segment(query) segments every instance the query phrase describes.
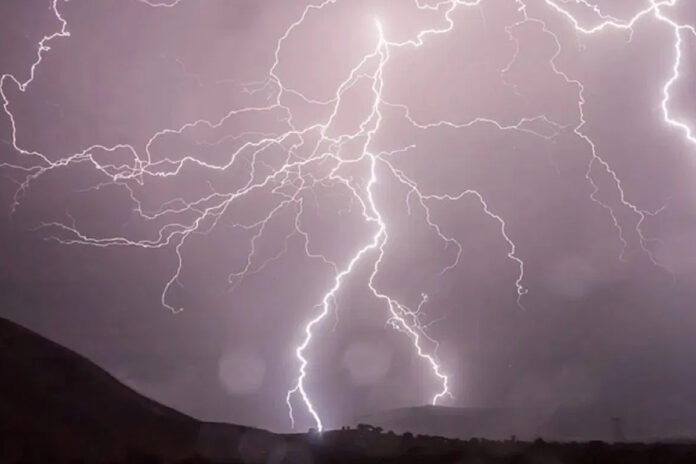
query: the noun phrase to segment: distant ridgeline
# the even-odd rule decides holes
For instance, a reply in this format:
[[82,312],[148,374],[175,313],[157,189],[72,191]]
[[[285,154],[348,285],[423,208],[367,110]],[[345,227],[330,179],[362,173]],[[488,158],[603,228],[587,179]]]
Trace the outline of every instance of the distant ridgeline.
[[[532,441],[539,438],[549,441],[589,441],[622,442],[627,440],[640,441],[684,441],[696,437],[696,420],[688,421],[676,417],[669,423],[659,423],[644,412],[620,408],[616,405],[602,404],[588,404],[576,406],[564,406],[552,409],[498,408],[461,408],[438,406],[425,406],[387,410],[377,413],[358,416],[345,422],[355,426],[362,423],[377,426],[386,431],[427,435],[435,435],[456,439],[484,438],[490,440],[507,440],[514,436],[518,440]],[[659,430],[672,430],[668,436],[660,435]]]
[[410,432],[414,434],[435,435],[451,438],[467,439],[472,438],[484,438],[492,440],[505,440],[514,435],[519,439],[533,440],[538,437],[537,432],[550,415],[550,411],[527,409],[483,408],[459,408],[436,406],[422,406],[418,407],[395,409],[357,417],[349,422],[354,425],[365,423],[376,425],[386,430],[402,433]]

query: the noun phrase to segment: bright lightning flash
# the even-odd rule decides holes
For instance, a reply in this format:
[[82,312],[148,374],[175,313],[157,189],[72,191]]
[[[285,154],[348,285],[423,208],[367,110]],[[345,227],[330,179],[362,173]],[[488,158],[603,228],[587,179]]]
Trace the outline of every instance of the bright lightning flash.
[[[178,261],[174,272],[163,287],[161,304],[175,313],[183,309],[168,302],[171,288],[179,285],[183,264],[182,247],[191,236],[208,234],[233,205],[257,192],[270,192],[278,201],[261,219],[248,223],[235,223],[232,227],[253,233],[244,267],[230,274],[230,283],[236,286],[247,276],[260,272],[287,251],[291,236],[303,240],[305,255],[322,263],[333,272],[333,283],[315,308],[316,314],[305,324],[302,339],[294,353],[299,364],[298,377],[286,397],[290,418],[294,426],[293,402],[299,398],[320,431],[325,427],[307,389],[309,353],[315,331],[335,307],[343,284],[353,276],[360,262],[370,265],[368,284],[370,293],[388,309],[387,324],[405,335],[441,386],[431,399],[433,405],[450,394],[448,375],[437,357],[438,342],[428,335],[422,309],[429,299],[425,293],[415,309],[381,290],[376,282],[390,240],[388,223],[376,197],[376,188],[388,177],[404,186],[408,192],[405,202],[409,214],[414,203],[422,213],[426,225],[445,245],[457,249],[452,261],[442,268],[442,274],[459,266],[463,246],[432,218],[430,206],[436,202],[456,202],[465,197],[473,198],[498,226],[507,248],[507,257],[519,268],[515,285],[518,307],[527,290],[524,286],[524,262],[517,256],[517,248],[507,231],[505,219],[494,212],[480,192],[470,189],[454,192],[426,192],[393,162],[394,157],[413,148],[409,145],[390,152],[376,150],[373,140],[381,128],[384,108],[397,109],[417,131],[439,127],[466,128],[489,125],[501,131],[517,131],[550,140],[569,129],[588,146],[591,156],[585,176],[593,188],[591,199],[607,210],[625,248],[629,242],[615,207],[595,198],[600,189],[596,179],[597,168],[611,177],[622,207],[639,218],[634,230],[641,248],[660,267],[641,228],[646,217],[658,213],[641,209],[628,200],[618,175],[599,153],[596,145],[584,131],[585,86],[558,68],[555,60],[562,53],[561,42],[544,21],[529,14],[527,4],[543,5],[569,22],[578,34],[595,35],[611,28],[632,32],[639,22],[650,17],[668,26],[674,33],[674,59],[671,76],[663,85],[661,107],[666,125],[678,129],[689,142],[696,145],[696,136],[688,125],[670,115],[671,90],[679,79],[685,38],[696,35],[694,28],[670,18],[669,11],[679,0],[650,0],[650,4],[626,20],[604,14],[599,6],[587,0],[506,0],[516,4],[520,19],[506,28],[510,40],[516,44],[516,52],[501,73],[501,80],[518,90],[505,76],[516,60],[520,45],[514,30],[524,23],[536,24],[554,41],[557,50],[548,63],[555,74],[577,88],[577,123],[570,128],[542,114],[531,114],[512,125],[481,117],[463,123],[446,120],[419,122],[407,105],[384,100],[384,72],[393,50],[421,47],[431,36],[449,33],[456,25],[452,14],[459,8],[478,7],[484,0],[443,0],[433,4],[413,0],[416,8],[441,13],[445,26],[418,31],[413,38],[400,42],[390,40],[379,19],[374,21],[375,45],[371,52],[357,62],[329,100],[316,100],[284,84],[278,73],[285,41],[312,16],[339,1],[330,0],[308,5],[277,41],[273,63],[266,79],[245,89],[247,93],[269,92],[268,105],[233,109],[217,121],[198,119],[176,128],[160,130],[149,139],[142,153],[129,144],[104,145],[97,143],[54,162],[49,155],[19,146],[17,126],[6,91],[12,84],[22,93],[32,83],[52,40],[70,37],[67,20],[60,14],[60,0],[52,0],[52,10],[62,27],[39,41],[36,57],[25,80],[8,73],[0,78],[0,94],[5,114],[11,125],[11,145],[26,163],[1,163],[0,167],[22,175],[11,209],[14,213],[34,181],[48,172],[79,163],[87,163],[105,178],[92,189],[115,185],[126,190],[140,219],[164,223],[150,239],[135,239],[124,236],[91,236],[80,230],[74,221],[42,223],[40,228],[54,232],[48,237],[63,243],[102,247],[129,246],[148,248],[173,247]],[[319,186],[345,191],[359,207],[363,221],[372,228],[372,235],[343,266],[314,251],[311,238],[303,224],[306,197]],[[153,160],[151,149],[160,138],[200,127],[218,130],[234,116],[257,113],[278,115],[287,128],[283,132],[261,130],[226,136],[242,143],[224,163],[212,163],[190,154],[180,159]],[[193,201],[174,198],[153,211],[146,209],[135,187],[144,187],[148,178],[168,178],[180,175],[185,168],[193,166],[214,172],[236,171],[247,165],[252,166],[243,185],[230,191],[213,191]],[[371,105],[354,132],[335,135],[333,129],[348,91],[362,81],[370,82]],[[294,219],[283,249],[271,257],[260,258],[257,244],[272,220],[289,211]],[[292,109],[286,102],[288,97],[299,98],[308,104],[332,109],[324,122],[297,127]],[[583,26],[567,7],[570,2],[590,10],[599,23],[590,27]],[[111,164],[99,161],[95,153],[128,153],[131,163]],[[138,0],[144,7],[175,8],[182,0],[162,1]],[[263,158],[271,149],[281,149],[286,157],[278,165]],[[529,128],[534,121],[542,121],[555,130],[551,136]],[[347,174],[348,168],[364,168],[365,182]]]

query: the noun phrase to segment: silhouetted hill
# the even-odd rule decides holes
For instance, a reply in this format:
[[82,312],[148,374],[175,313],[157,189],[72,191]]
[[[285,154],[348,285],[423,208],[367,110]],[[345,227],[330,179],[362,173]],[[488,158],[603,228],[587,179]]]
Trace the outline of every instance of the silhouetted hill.
[[[241,426],[198,421],[141,396],[83,357],[6,320],[0,320],[0,463],[47,464],[76,463],[146,463],[315,464],[383,463],[404,464],[426,463],[459,464],[598,464],[629,463],[633,464],[674,463],[692,464],[696,462],[696,446],[685,443],[645,445],[638,444],[572,443],[472,440],[464,441],[429,435],[408,433],[401,435],[365,424],[349,429],[307,434],[281,435]],[[495,412],[481,415],[479,410],[473,418],[489,415],[497,423],[506,421],[506,413]],[[426,409],[428,413],[437,412],[433,417],[448,418],[436,409]]]
[[[0,449],[0,462],[12,461],[22,457],[41,461],[45,456],[57,460],[78,457],[89,459],[122,458],[126,453],[140,450],[174,458],[192,455],[195,449],[206,444],[200,437],[203,424],[209,428],[216,426],[202,423],[140,395],[85,358],[5,319],[0,319]],[[238,436],[243,427],[218,425],[230,439]]]

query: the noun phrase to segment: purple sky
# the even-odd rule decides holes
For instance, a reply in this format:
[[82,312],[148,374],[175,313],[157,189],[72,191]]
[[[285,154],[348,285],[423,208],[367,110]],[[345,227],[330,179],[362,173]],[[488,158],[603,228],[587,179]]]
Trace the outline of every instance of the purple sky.
[[[603,1],[483,0],[472,6],[432,1],[336,1],[315,9],[300,1],[181,1],[171,7],[134,0],[56,2],[70,36],[50,39],[31,78],[41,38],[62,30],[51,1],[0,3],[0,69],[6,113],[0,113],[0,286],[0,313],[85,355],[137,390],[196,417],[290,430],[285,393],[296,385],[300,362],[294,350],[304,341],[306,323],[326,311],[303,355],[310,361],[303,386],[326,427],[356,414],[429,402],[443,386],[425,355],[440,367],[452,395],[439,404],[466,406],[552,407],[610,403],[622,410],[644,410],[656,434],[678,433],[673,418],[693,418],[683,426],[696,431],[696,372],[692,358],[696,343],[696,146],[676,124],[696,125],[693,108],[696,8],[686,0]],[[675,28],[680,28],[680,75],[669,88],[668,123],[661,104],[675,64]],[[299,393],[291,397],[298,430],[315,425]],[[585,29],[638,18],[631,29],[609,26],[590,34],[578,31],[561,7]],[[419,336],[422,357],[413,346]]]

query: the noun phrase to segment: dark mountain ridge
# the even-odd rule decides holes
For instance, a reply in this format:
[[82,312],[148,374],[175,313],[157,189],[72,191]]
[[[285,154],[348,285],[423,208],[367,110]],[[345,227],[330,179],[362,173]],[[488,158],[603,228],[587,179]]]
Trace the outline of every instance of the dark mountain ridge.
[[[368,464],[386,463],[401,464],[423,463],[530,464],[597,464],[623,462],[634,464],[696,462],[696,446],[692,444],[654,444],[556,443],[471,439],[467,441],[407,432],[401,435],[366,424],[322,433],[281,435],[238,425],[201,422],[140,395],[85,358],[5,319],[0,320],[0,463],[45,464],[92,463],[285,464],[355,463]],[[460,411],[444,411],[449,415],[459,415]]]
[[[11,462],[20,458],[63,460],[76,458],[109,460],[104,458],[122,459],[128,452],[154,453],[172,459],[190,456],[208,448],[215,448],[216,436],[224,435],[227,441],[238,440],[242,434],[253,429],[232,425],[203,423],[147,398],[124,385],[104,370],[80,355],[7,320],[0,318],[0,370],[2,377],[0,384],[0,462]],[[206,441],[207,434],[214,438]]]

